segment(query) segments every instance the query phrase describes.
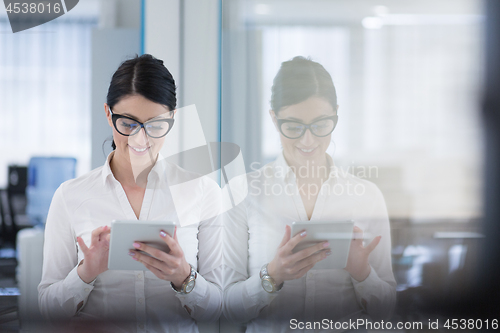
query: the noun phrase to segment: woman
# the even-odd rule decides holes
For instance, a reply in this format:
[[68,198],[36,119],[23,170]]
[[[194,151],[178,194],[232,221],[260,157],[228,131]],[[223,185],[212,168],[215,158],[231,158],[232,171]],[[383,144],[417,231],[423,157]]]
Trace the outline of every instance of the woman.
[[[104,165],[83,176],[62,184],[54,195],[46,224],[42,281],[39,286],[39,302],[42,313],[53,321],[69,321],[81,327],[121,332],[197,332],[197,321],[215,321],[220,315],[222,298],[219,261],[220,253],[218,219],[209,219],[217,214],[218,185],[202,180],[199,187],[189,195],[189,209],[199,223],[179,227],[179,213],[174,204],[167,184],[193,178],[179,167],[163,161],[159,153],[173,124],[176,105],[175,81],[161,61],[147,54],[123,62],[113,75],[104,107],[108,123],[113,131],[113,148]],[[171,248],[168,253],[156,253],[154,249],[139,242],[129,245],[137,250],[129,252],[131,258],[144,264],[144,271],[107,271],[110,228],[111,220],[140,220],[176,221],[178,225],[174,236],[161,232],[158,236]],[[190,278],[195,278],[195,288],[185,288]],[[151,254],[153,258],[139,251]]]
[[[338,106],[334,85],[328,72],[319,64],[301,57],[283,63],[273,82],[270,116],[280,136],[283,151],[275,161],[248,175],[249,194],[245,203],[233,211],[228,224],[226,241],[231,248],[228,252],[228,265],[233,268],[226,283],[224,302],[224,315],[234,322],[247,323],[247,332],[274,332],[305,328],[297,323],[320,322],[325,319],[342,322],[360,318],[385,319],[390,316],[395,300],[395,282],[392,272],[390,254],[390,231],[384,199],[377,187],[370,182],[337,172],[331,157],[326,152],[337,121]],[[354,235],[345,269],[311,270],[314,265],[331,254],[328,242],[322,242],[294,254],[293,249],[306,235],[305,231],[292,236],[290,226],[295,221],[321,221],[355,220]],[[363,245],[363,232],[374,239]],[[315,325],[316,329],[327,328]]]

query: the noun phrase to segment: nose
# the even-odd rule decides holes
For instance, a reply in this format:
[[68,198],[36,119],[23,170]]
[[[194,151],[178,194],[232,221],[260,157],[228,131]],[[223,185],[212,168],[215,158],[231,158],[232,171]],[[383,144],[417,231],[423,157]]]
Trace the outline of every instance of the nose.
[[149,146],[149,139],[146,133],[144,128],[141,128],[139,132],[136,134],[132,136],[129,136],[129,140],[134,140],[131,142],[133,142],[135,146],[144,147]]
[[306,131],[302,137],[300,138],[300,142],[303,146],[308,147],[314,144],[315,138],[313,134],[311,133],[310,129],[306,129]]

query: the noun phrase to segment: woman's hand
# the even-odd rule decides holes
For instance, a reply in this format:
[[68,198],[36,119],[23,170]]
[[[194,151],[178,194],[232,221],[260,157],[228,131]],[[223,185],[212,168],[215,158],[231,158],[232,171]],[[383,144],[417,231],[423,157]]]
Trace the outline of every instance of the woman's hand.
[[355,226],[353,229],[354,235],[350,245],[350,247],[347,264],[345,270],[350,273],[351,277],[360,282],[366,279],[369,275],[371,271],[371,268],[368,262],[369,255],[375,248],[379,243],[381,239],[381,235],[376,237],[366,246],[367,247],[363,246],[363,231],[359,227]]
[[287,224],[285,233],[276,255],[272,261],[268,264],[268,273],[274,280],[276,285],[280,285],[283,281],[297,279],[301,277],[314,266],[317,262],[324,259],[330,254],[328,242],[323,242],[307,248],[295,253],[291,252],[294,248],[306,235],[305,231],[292,237],[291,236],[291,228]]
[[[169,247],[170,251],[166,253],[158,249],[139,242],[134,243],[133,245],[137,250],[131,251],[129,253],[133,259],[142,263],[149,270],[159,278],[167,281],[171,281],[177,289],[180,289],[184,281],[190,274],[191,268],[185,259],[184,254],[178,242],[175,228],[174,237],[172,237],[163,231],[160,232],[160,236]],[[153,257],[151,257],[141,253],[138,250],[144,251]]]
[[111,229],[107,226],[103,226],[92,231],[90,247],[87,247],[81,237],[77,237],[77,241],[84,255],[84,261],[77,267],[77,272],[81,279],[86,283],[90,283],[100,274],[108,269],[108,258],[110,234]]

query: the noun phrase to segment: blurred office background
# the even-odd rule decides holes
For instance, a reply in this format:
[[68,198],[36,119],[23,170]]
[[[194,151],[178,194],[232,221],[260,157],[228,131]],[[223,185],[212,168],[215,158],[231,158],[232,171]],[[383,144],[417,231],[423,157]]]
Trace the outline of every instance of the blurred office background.
[[[0,277],[0,330],[18,331],[20,312],[37,310],[21,308],[20,282],[32,287],[37,281],[24,282],[15,269],[20,257],[14,231],[41,223],[31,220],[21,199],[15,208],[9,206],[9,189],[23,187],[13,183],[8,171],[18,166],[19,177],[27,186],[31,157],[67,157],[76,159],[75,176],[79,176],[102,164],[111,149],[108,140],[111,134],[103,110],[109,80],[120,62],[137,53],[150,53],[163,60],[178,82],[178,107],[196,104],[206,140],[232,142],[241,147],[247,169],[273,161],[281,149],[279,139],[268,114],[272,81],[282,62],[300,55],[321,63],[331,74],[337,89],[340,119],[329,152],[338,166],[377,184],[384,194],[391,222],[394,272],[398,283],[398,318],[425,318],[430,312],[444,317],[457,288],[465,292],[473,280],[474,265],[482,238],[484,148],[480,108],[484,66],[484,3],[479,0],[382,0],[209,0],[82,0],[72,11],[54,21],[28,31],[12,34],[4,10],[0,9],[0,112],[6,125],[0,133],[0,188],[4,188]],[[224,324],[201,328],[206,331],[237,331],[241,328]],[[434,311],[433,304],[444,311]]]

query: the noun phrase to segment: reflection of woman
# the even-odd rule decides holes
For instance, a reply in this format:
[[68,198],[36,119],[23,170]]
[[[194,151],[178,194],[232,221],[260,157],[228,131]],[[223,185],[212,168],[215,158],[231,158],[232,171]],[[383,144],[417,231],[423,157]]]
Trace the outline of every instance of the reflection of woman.
[[[390,315],[395,301],[395,282],[392,272],[390,254],[390,232],[384,199],[377,187],[370,182],[337,172],[330,156],[326,154],[337,119],[337,103],[335,89],[330,76],[320,64],[300,57],[282,64],[273,84],[270,116],[280,134],[283,151],[275,161],[248,175],[249,193],[245,205],[234,211],[226,240],[231,249],[228,253],[228,265],[233,268],[226,285],[224,300],[224,313],[231,321],[248,322],[247,331],[253,332],[270,331],[285,331],[295,327],[290,320],[319,322],[325,319],[340,321],[368,317],[375,319],[385,318]],[[346,269],[312,270],[313,265],[330,254],[328,243],[321,243],[293,254],[292,249],[306,234],[291,235],[290,224],[294,221],[310,221],[355,220],[355,238],[352,242]],[[363,244],[362,232],[373,239]]]
[[[217,205],[212,198],[217,198],[218,188],[215,183],[201,182],[199,188],[188,194],[191,207],[186,207],[199,223],[179,227],[178,216],[168,186],[170,180],[191,179],[186,172],[174,165],[162,161],[159,152],[173,123],[176,104],[175,83],[169,71],[163,66],[163,62],[149,55],[144,55],[124,62],[114,74],[109,89],[105,106],[106,117],[113,130],[113,151],[108,157],[105,165],[79,178],[64,183],[55,193],[47,220],[45,236],[43,275],[39,288],[39,300],[42,313],[51,320],[70,320],[74,323],[86,318],[85,325],[99,321],[105,331],[138,332],[197,331],[196,321],[216,320],[221,312],[220,249],[218,243],[217,219],[206,219],[217,214]],[[163,232],[158,235],[171,248],[168,253],[160,252],[140,242],[129,245],[137,250],[130,252],[131,258],[144,263],[144,271],[107,271],[110,228],[111,220],[140,220],[177,221],[178,226],[173,237]],[[142,254],[138,249],[150,254],[155,258]]]

